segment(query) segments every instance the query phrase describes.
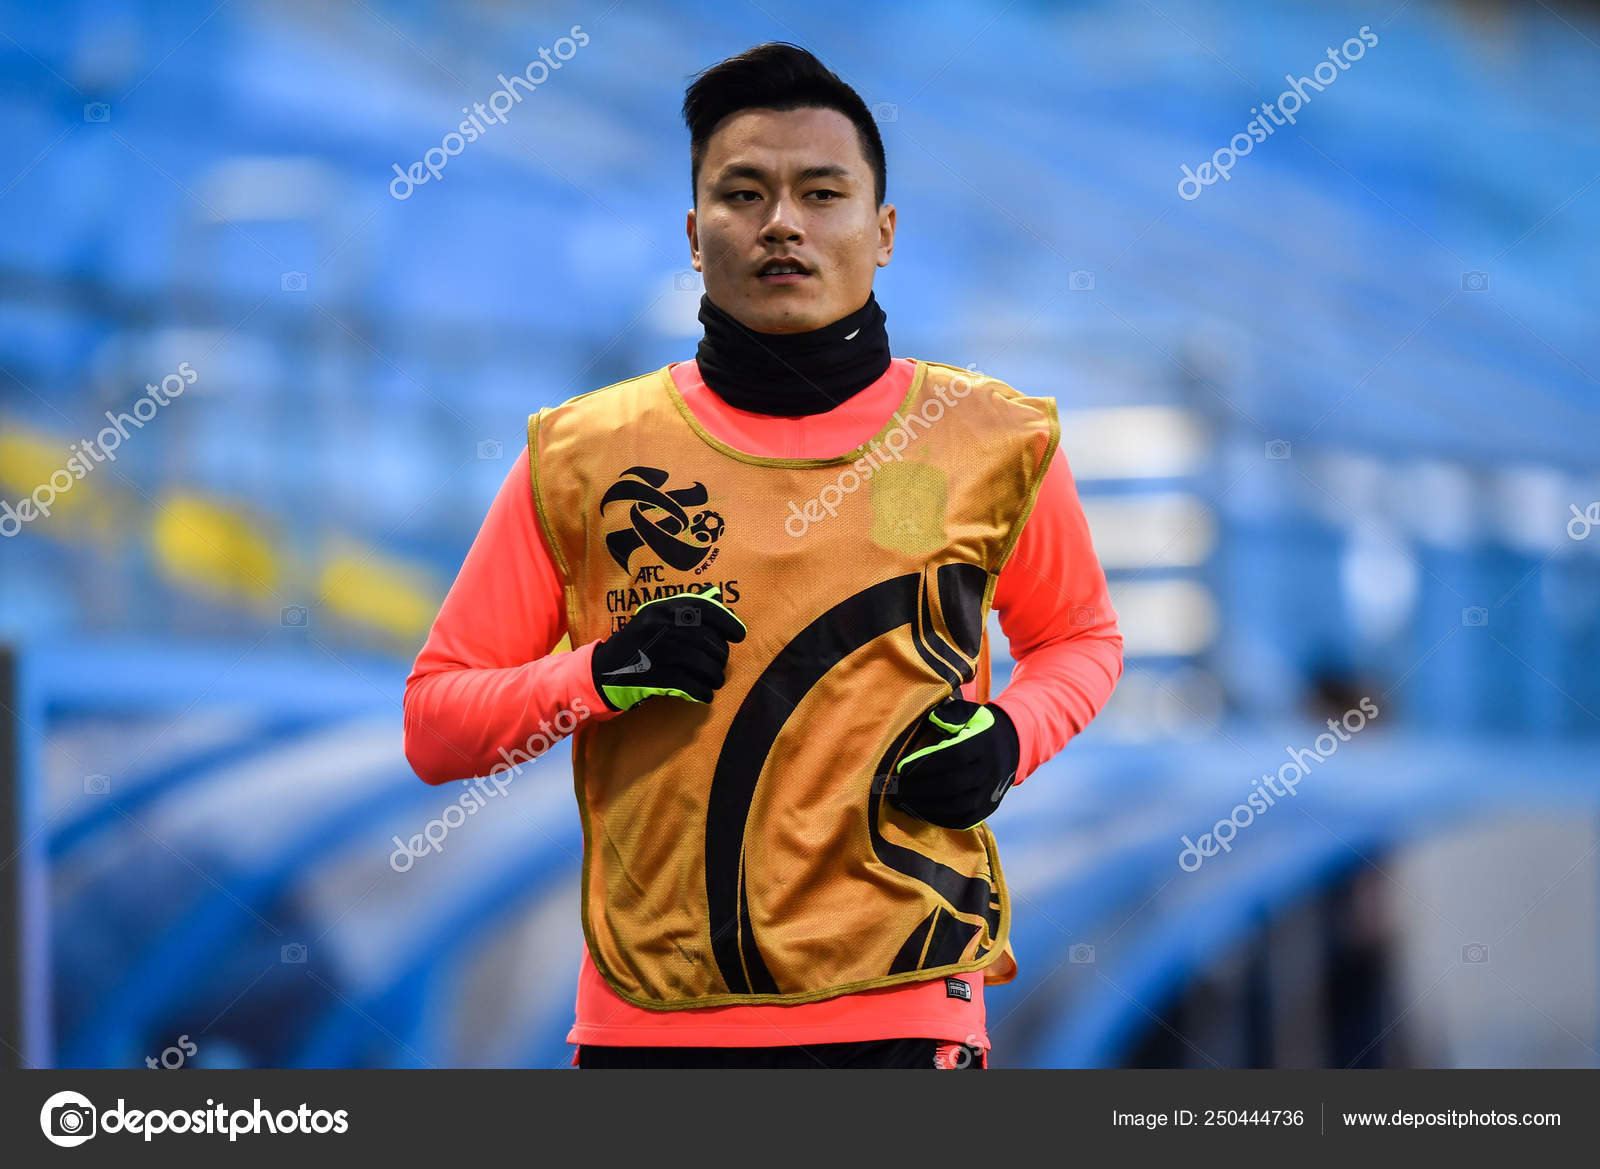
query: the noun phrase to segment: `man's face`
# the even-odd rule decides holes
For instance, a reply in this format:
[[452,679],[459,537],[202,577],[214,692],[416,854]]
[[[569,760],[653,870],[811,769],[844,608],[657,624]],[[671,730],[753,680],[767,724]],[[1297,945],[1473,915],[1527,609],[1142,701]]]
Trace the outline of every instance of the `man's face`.
[[[697,182],[697,205],[686,221],[694,269],[703,273],[706,293],[712,302],[752,330],[769,333],[796,333],[823,327],[862,307],[871,292],[875,269],[890,263],[896,213],[893,205],[875,206],[874,176],[850,119],[834,109],[803,108],[781,112],[764,109],[745,109],[726,118],[709,138]],[[762,276],[762,269],[778,258],[796,261],[805,268],[802,275]]]

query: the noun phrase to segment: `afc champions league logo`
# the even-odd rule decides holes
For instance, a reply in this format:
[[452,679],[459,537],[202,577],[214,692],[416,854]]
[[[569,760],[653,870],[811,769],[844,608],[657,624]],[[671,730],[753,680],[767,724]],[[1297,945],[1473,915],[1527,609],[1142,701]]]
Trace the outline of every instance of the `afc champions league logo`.
[[652,467],[638,466],[628,468],[606,492],[599,503],[602,516],[612,503],[631,503],[627,510],[628,526],[608,533],[605,544],[614,561],[626,572],[631,572],[629,561],[638,548],[645,547],[671,569],[687,572],[716,556],[713,546],[723,532],[724,522],[719,513],[704,508],[709,498],[704,484],[697,481],[692,486],[670,490],[664,489],[669,473]]

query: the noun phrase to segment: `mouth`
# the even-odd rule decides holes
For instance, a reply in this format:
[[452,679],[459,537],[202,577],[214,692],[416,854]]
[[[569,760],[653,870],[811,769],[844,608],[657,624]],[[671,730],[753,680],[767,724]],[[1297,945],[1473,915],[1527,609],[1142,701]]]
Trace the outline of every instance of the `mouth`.
[[782,285],[797,284],[811,277],[811,270],[797,260],[787,259],[774,259],[767,262],[757,270],[756,277],[762,283],[768,285]]

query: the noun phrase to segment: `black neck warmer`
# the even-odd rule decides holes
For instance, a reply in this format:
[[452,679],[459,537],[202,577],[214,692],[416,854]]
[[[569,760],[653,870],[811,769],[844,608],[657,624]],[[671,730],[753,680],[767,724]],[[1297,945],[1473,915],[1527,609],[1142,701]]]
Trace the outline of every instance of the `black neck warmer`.
[[706,385],[731,406],[749,412],[788,417],[818,414],[830,410],[877,380],[887,371],[891,360],[884,314],[871,293],[862,308],[820,329],[796,334],[759,333],[741,324],[702,295],[699,318],[705,329],[696,357],[699,374]]

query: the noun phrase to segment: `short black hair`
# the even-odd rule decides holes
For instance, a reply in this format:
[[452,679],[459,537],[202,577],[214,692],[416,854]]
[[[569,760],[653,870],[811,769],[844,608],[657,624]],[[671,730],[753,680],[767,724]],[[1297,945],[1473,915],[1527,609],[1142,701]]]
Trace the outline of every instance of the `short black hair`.
[[882,207],[886,193],[886,161],[882,140],[875,122],[860,95],[803,47],[787,42],[768,42],[726,59],[694,76],[686,92],[681,112],[691,134],[691,193],[697,203],[697,184],[708,141],[719,124],[731,114],[752,108],[786,111],[802,108],[821,108],[839,111],[854,124],[863,153],[874,173],[876,206]]

